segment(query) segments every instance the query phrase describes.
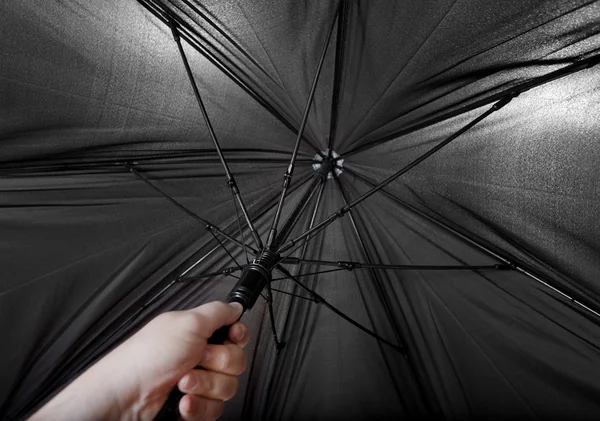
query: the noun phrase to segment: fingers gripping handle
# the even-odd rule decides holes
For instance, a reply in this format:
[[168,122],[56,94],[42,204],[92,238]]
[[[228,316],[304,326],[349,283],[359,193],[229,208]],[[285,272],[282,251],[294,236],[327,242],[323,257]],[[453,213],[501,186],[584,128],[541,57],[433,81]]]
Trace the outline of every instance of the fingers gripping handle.
[[[271,279],[270,270],[265,269],[263,265],[254,263],[245,267],[239,280],[229,294],[226,300],[230,303],[237,302],[242,305],[243,309],[242,314],[251,309],[255,303],[264,287]],[[179,410],[179,402],[184,395],[176,385],[168,397],[166,402],[157,415],[154,421],[177,421],[180,415]],[[207,342],[210,344],[223,344],[228,337],[230,326],[223,326],[214,332]],[[279,256],[270,251],[265,251],[259,260],[260,262],[273,260]],[[269,263],[268,267],[272,267]]]
[[229,335],[230,325],[226,325],[228,326],[223,326],[215,331],[212,336],[208,339],[208,344],[217,344],[222,345],[227,340]]
[[179,389],[176,385],[170,393],[165,403],[155,418],[155,421],[175,421],[179,420],[180,413],[178,407],[179,409],[179,401],[185,394],[179,390]]
[[[179,407],[179,403],[181,399],[185,394],[179,390],[179,389],[176,385],[169,395],[165,403],[155,418],[155,421],[178,421],[180,416]],[[220,328],[214,332],[212,336],[208,340],[208,344],[223,344],[228,337],[230,326],[228,325]]]

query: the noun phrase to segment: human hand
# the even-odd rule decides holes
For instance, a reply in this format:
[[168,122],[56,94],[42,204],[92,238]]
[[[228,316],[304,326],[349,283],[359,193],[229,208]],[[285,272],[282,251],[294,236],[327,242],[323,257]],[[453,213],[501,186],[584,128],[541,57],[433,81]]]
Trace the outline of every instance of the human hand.
[[[177,386],[186,394],[180,401],[179,408],[183,421],[214,420],[223,412],[223,402],[234,395],[238,386],[237,375],[242,373],[246,365],[246,357],[242,348],[248,343],[248,328],[241,323],[235,323],[242,311],[241,305],[214,302],[189,310],[164,313],[151,321],[138,332],[85,372],[38,412],[32,419],[76,419],[80,420],[119,419],[152,420],[163,405],[172,389]],[[217,328],[232,324],[227,342],[222,345],[210,345],[206,342]],[[197,365],[204,369],[195,369]]]
[[[233,324],[229,331],[229,340],[223,345],[211,345],[206,343],[215,330],[222,326],[232,324],[239,318],[242,308],[237,302],[231,305],[215,302],[186,311],[165,313],[152,321],[132,338],[131,344],[132,348],[123,350],[131,355],[141,355],[134,360],[137,373],[144,373],[144,377],[137,382],[141,385],[151,384],[154,380],[154,385],[141,393],[142,399],[138,402],[143,402],[141,415],[150,414],[150,418],[142,415],[142,419],[152,419],[163,405],[170,391],[177,385],[186,395],[180,400],[179,409],[184,420],[214,420],[223,412],[223,402],[233,396],[237,390],[238,384],[237,375],[242,373],[246,365],[246,356],[242,349],[248,341],[248,330],[241,322]],[[144,352],[149,346],[155,348],[152,353]],[[195,369],[198,365],[203,369]],[[159,343],[156,338],[162,338]]]

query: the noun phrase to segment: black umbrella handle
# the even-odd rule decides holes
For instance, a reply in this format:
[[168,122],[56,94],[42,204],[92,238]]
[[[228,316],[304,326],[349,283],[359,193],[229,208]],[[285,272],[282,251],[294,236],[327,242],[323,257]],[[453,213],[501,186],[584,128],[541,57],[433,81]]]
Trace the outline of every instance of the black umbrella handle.
[[[244,268],[239,280],[229,294],[227,298],[227,303],[237,302],[243,306],[242,316],[246,311],[251,309],[260,295],[262,290],[271,279],[270,272],[258,263],[253,263]],[[169,395],[165,403],[157,415],[154,421],[177,421],[180,415],[178,407],[180,400],[184,395],[176,385]],[[215,331],[212,336],[208,339],[208,344],[223,344],[228,337],[230,326],[223,326]],[[263,259],[270,262],[268,266],[272,267],[272,260],[277,257],[270,251],[263,253],[259,263],[263,263]]]
[[[167,399],[167,400],[155,418],[155,421],[176,421],[180,418],[179,405],[180,399],[185,395],[176,385],[172,390]],[[228,337],[230,326],[224,326],[215,331],[212,336],[208,340],[208,344],[223,344]]]

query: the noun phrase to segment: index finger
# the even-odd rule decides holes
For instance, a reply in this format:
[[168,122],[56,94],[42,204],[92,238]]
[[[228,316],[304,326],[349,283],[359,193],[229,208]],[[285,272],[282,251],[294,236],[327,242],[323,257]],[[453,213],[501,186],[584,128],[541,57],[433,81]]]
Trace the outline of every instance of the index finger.
[[228,334],[228,338],[225,342],[225,344],[229,344],[228,343],[236,345],[241,348],[245,347],[249,341],[249,334],[248,327],[244,324],[240,322],[235,322],[230,328]]
[[232,303],[228,304],[216,301],[210,303],[204,304],[198,307],[193,308],[187,311],[201,317],[202,321],[199,327],[199,332],[204,339],[209,339],[216,330],[223,326],[230,325],[236,322],[241,317],[243,310],[242,304],[237,303]]

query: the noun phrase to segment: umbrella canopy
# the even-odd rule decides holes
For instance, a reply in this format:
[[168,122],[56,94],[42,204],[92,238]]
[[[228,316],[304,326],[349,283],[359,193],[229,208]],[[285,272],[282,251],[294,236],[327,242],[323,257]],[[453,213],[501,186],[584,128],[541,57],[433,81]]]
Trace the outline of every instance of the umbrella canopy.
[[[270,284],[245,319],[254,336],[249,348],[250,363],[237,396],[227,404],[223,419],[289,420],[386,419],[598,418],[600,414],[600,253],[600,168],[600,70],[600,3],[582,0],[474,1],[252,1],[140,0],[94,2],[81,0],[66,2],[7,1],[0,4],[0,330],[0,414],[7,419],[22,418],[158,312],[225,298],[258,248],[247,221],[266,245],[275,214],[298,221],[279,245],[284,248]],[[285,173],[292,180],[280,207]],[[190,76],[206,109],[200,110]]]

